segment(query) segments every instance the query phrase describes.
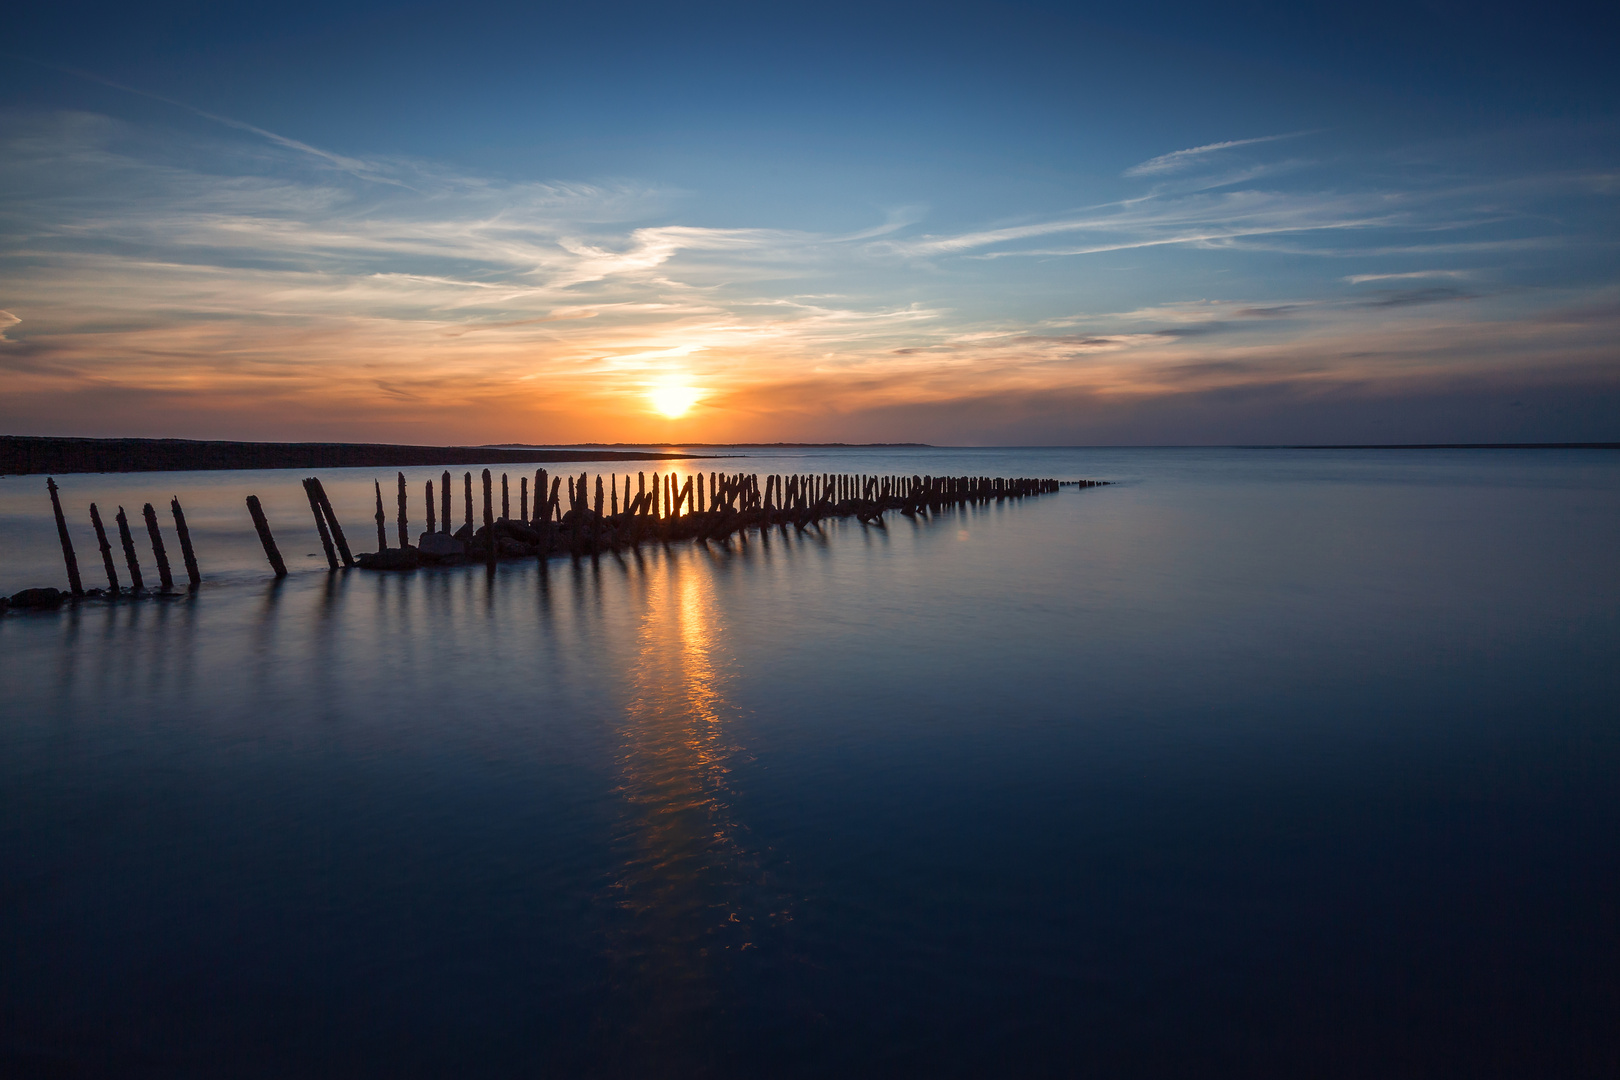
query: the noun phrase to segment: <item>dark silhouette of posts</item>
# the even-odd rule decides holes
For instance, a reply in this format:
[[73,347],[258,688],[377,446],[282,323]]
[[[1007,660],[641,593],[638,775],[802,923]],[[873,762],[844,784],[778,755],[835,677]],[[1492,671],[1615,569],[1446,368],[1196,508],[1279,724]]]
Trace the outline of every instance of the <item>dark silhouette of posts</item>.
[[185,517],[177,497],[172,497],[171,502],[171,510],[181,547],[183,559],[188,575],[189,587],[194,590],[200,586],[200,573],[191,542]]
[[383,507],[380,491],[380,482],[374,479],[374,484],[376,499],[376,507],[374,517],[378,538],[378,551],[380,552],[387,549],[386,523],[386,517]]
[[83,589],[75,554],[59,499],[58,488],[53,478],[47,478],[47,485],[62,548],[72,596],[78,597],[83,595]]
[[343,532],[330,502],[318,477],[311,477],[310,483],[327,523],[339,554],[345,567],[353,567],[355,562]]
[[277,578],[287,577],[287,570],[272,535],[258,497],[250,494],[246,499],[246,504],[267,558]]
[[402,472],[398,472],[397,485],[397,530],[401,549],[409,545],[409,539],[407,515],[407,491],[406,480]]
[[451,511],[451,475],[447,470],[442,473],[440,494],[441,502],[441,517],[443,532],[448,533],[452,532],[451,523],[452,518]]
[[120,505],[116,518],[122,547],[124,552],[132,583],[131,588],[134,592],[144,591],[144,583],[139,567],[137,555],[125,510]]
[[90,515],[108,579],[110,593],[115,596],[120,593],[120,585],[108,537],[96,504],[92,503],[90,507]]
[[314,487],[314,479],[304,479],[303,484],[312,512],[320,539],[331,571],[335,571],[340,567],[325,519],[324,514]]
[[158,525],[156,513],[152,505],[148,503],[143,506],[143,515],[159,573],[161,590],[167,592],[173,590],[173,580],[163,540]]
[[492,479],[490,470],[486,468],[482,471],[484,525],[486,534],[486,561],[489,571],[494,572],[498,555],[498,543],[494,525]]

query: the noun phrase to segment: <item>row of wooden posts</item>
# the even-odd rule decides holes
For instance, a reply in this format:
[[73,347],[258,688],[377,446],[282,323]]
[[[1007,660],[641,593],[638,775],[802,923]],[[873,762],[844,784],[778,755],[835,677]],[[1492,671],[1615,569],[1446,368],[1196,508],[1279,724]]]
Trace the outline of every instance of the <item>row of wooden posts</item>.
[[[639,544],[647,540],[717,539],[751,527],[794,526],[802,530],[829,516],[857,516],[863,523],[883,527],[882,513],[892,509],[911,516],[946,506],[1046,494],[1067,486],[1096,486],[1106,482],[980,477],[882,476],[859,474],[772,475],[697,473],[681,478],[676,472],[647,474],[624,475],[622,493],[618,475],[596,476],[593,494],[589,474],[549,477],[546,469],[535,471],[532,506],[528,476],[519,476],[517,516],[513,518],[510,476],[500,475],[500,514],[495,514],[493,473],[482,470],[482,529],[474,530],[474,481],[470,470],[463,475],[463,527],[455,535],[470,546],[478,546],[491,568],[500,556],[502,538],[538,549],[542,556],[561,549],[578,553]],[[302,481],[330,570],[364,564],[368,556],[355,557],[318,477]],[[436,494],[433,480],[424,482],[426,534],[452,534],[452,475],[445,470]],[[271,567],[278,578],[287,572],[258,499],[248,495],[247,506]],[[402,471],[397,478],[395,525],[400,549],[410,548],[408,484]],[[388,550],[387,518],[380,481],[374,481],[378,553]],[[562,483],[567,480],[567,511],[561,506]]]
[[[71,595],[79,598],[86,594],[54,477],[48,478],[47,485],[66,565]],[[174,589],[172,571],[154,507],[148,502],[143,508],[143,517],[159,575],[159,587],[164,593]],[[201,577],[180,500],[176,497],[171,499],[170,507],[190,587],[194,589],[201,583]],[[134,540],[125,510],[120,505],[115,518],[130,580],[130,591],[138,593],[144,591],[145,587]],[[97,505],[91,502],[89,512],[108,580],[108,594],[117,596],[123,591],[106,529]]]
[[[592,492],[589,474],[549,477],[545,468],[535,471],[532,515],[529,477],[518,477],[518,516],[512,517],[510,476],[500,476],[500,515],[495,514],[493,474],[482,470],[482,529],[475,530],[473,473],[463,474],[463,526],[455,535],[467,547],[479,547],[491,568],[500,557],[503,538],[535,550],[542,556],[556,551],[595,552],[653,541],[720,539],[752,527],[793,526],[802,531],[829,517],[854,516],[867,525],[883,527],[883,513],[892,509],[911,516],[948,506],[1046,494],[1065,486],[1094,487],[1106,481],[1064,481],[1015,478],[822,474],[766,475],[692,472],[683,479],[675,472],[646,474],[624,475],[622,493],[618,475],[596,476]],[[319,478],[311,477],[302,482],[330,570],[364,564],[353,552]],[[436,500],[433,480],[425,483],[426,534],[452,533],[452,476],[447,470],[441,476]],[[46,479],[67,570],[71,597],[86,596],[55,479]],[[175,587],[155,508],[149,503],[142,509],[162,592]],[[246,506],[274,574],[288,575],[258,496],[248,495]],[[98,507],[93,502],[88,509],[108,580],[109,595],[124,593],[109,537]],[[190,587],[194,590],[202,580],[182,507],[177,496],[169,503]],[[120,505],[115,520],[133,593],[146,591],[128,516]],[[398,473],[395,521],[399,548],[410,548],[407,480]],[[380,482],[374,482],[378,553],[388,550],[387,519]],[[561,503],[563,481],[567,482],[567,510]]]

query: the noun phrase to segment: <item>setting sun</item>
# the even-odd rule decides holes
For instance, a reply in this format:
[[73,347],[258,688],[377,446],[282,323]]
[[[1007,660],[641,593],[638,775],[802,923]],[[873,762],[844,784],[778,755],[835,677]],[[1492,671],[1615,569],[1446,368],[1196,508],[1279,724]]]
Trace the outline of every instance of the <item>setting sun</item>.
[[653,389],[650,393],[649,397],[655,409],[668,418],[678,418],[685,414],[700,398],[700,391],[684,386],[664,386]]

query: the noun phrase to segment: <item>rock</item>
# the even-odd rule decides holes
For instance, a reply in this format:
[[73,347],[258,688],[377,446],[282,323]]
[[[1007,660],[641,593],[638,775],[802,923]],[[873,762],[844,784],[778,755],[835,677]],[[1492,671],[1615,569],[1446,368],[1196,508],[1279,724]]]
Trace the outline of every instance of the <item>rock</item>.
[[70,595],[55,588],[30,588],[11,595],[8,603],[10,607],[28,609],[46,609],[59,607]]
[[503,538],[515,540],[528,545],[537,545],[541,539],[540,532],[524,523],[513,520],[504,519],[495,523],[497,535]]
[[372,570],[393,571],[413,570],[421,566],[421,559],[417,548],[408,546],[386,549],[380,552],[364,554],[358,557],[356,561],[360,567]]
[[442,533],[423,533],[419,540],[418,549],[421,555],[435,558],[464,555],[466,543],[448,534]]
[[470,524],[464,524],[452,534],[457,539],[465,543],[471,540],[474,536],[474,532]]

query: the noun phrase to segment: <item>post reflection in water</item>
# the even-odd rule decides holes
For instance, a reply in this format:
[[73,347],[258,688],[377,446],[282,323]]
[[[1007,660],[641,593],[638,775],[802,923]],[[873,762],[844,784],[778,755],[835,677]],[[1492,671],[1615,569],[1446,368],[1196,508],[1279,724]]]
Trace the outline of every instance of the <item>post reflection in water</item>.
[[627,575],[628,588],[641,594],[634,668],[626,674],[628,694],[616,757],[625,814],[615,839],[617,875],[611,886],[610,951],[644,1046],[701,1047],[693,1031],[714,1021],[706,1011],[759,949],[773,927],[790,920],[788,899],[772,884],[764,853],[750,843],[749,829],[736,818],[729,786],[731,767],[746,751],[735,742],[736,708],[726,693],[735,676],[727,644],[728,628],[715,594],[719,575],[690,553],[649,557],[645,572]]

